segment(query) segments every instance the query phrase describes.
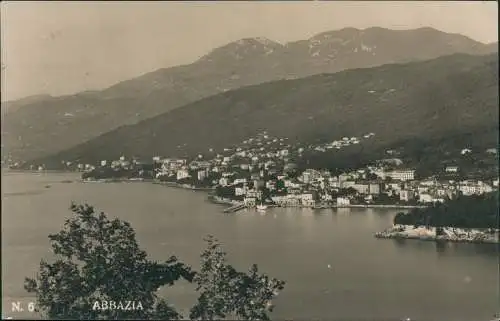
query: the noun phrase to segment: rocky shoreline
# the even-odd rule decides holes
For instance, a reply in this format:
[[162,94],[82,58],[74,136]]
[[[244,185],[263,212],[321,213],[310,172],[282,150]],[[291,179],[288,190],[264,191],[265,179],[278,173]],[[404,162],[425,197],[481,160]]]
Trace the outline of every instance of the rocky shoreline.
[[353,204],[349,205],[330,205],[326,208],[380,208],[401,209],[408,209],[421,208],[425,208],[428,206],[420,205],[408,205],[388,204]]
[[491,244],[500,244],[500,237],[499,239],[500,230],[496,229],[482,229],[443,227],[439,235],[436,231],[436,227],[416,227],[409,225],[395,225],[381,232],[375,233],[375,238],[404,239],[412,239],[430,241],[443,241],[468,243]]

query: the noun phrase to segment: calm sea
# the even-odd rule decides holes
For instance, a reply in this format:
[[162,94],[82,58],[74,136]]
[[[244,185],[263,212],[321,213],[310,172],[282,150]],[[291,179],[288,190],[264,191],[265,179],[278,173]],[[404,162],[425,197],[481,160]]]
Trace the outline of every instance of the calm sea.
[[[264,215],[250,210],[231,215],[221,213],[223,207],[206,202],[206,193],[171,188],[145,183],[65,183],[61,181],[77,179],[76,175],[52,174],[2,173],[2,314],[15,317],[35,317],[26,313],[10,313],[12,302],[19,301],[26,306],[32,299],[23,291],[24,276],[34,276],[41,258],[51,258],[47,235],[59,231],[65,219],[71,214],[68,208],[71,201],[90,203],[111,216],[129,221],[136,230],[139,243],[153,258],[163,260],[174,254],[197,269],[199,265],[199,254],[204,249],[203,237],[209,234],[216,236],[224,245],[230,262],[240,269],[246,269],[253,263],[257,263],[262,271],[286,281],[286,287],[275,301],[276,308],[271,317],[276,320],[290,319],[301,320],[400,320],[404,318],[425,321],[489,321],[499,309],[499,257],[494,245],[452,244],[438,246],[432,242],[381,240],[373,238],[373,234],[389,226],[396,212],[392,210],[341,209],[337,210],[271,209]],[[193,287],[185,282],[163,291],[171,303],[185,310],[196,298]]]

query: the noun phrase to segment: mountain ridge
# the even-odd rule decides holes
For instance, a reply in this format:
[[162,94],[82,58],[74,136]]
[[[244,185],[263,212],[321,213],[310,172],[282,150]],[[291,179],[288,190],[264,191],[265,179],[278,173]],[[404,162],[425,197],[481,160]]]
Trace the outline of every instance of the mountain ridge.
[[[434,29],[429,30],[397,31],[381,28],[370,28],[363,30],[353,28],[322,33],[305,40],[296,41],[282,45],[271,40],[244,40],[240,52],[222,47],[217,48],[191,64],[160,69],[132,79],[126,80],[102,90],[46,99],[26,104],[2,115],[3,126],[2,135],[6,147],[2,149],[2,153],[18,159],[28,160],[59,152],[105,133],[122,125],[133,124],[212,95],[238,88],[274,80],[299,78],[321,73],[330,73],[355,68],[371,67],[389,63],[425,60],[459,52],[478,54],[496,49],[466,37],[447,34]],[[334,38],[343,37],[346,30],[355,36],[344,44]],[[328,33],[328,40],[311,43],[318,36],[325,37]],[[422,46],[422,38],[435,39]],[[246,50],[251,53],[244,56]],[[245,57],[239,60],[238,55]]]
[[[469,132],[498,132],[498,59],[496,55],[476,56],[456,54],[427,61],[387,65],[371,68],[348,70],[332,74],[322,74],[294,80],[280,80],[245,87],[211,96],[133,125],[122,126],[97,138],[70,149],[37,161],[52,166],[59,164],[61,160],[95,163],[102,159],[112,159],[123,155],[149,158],[154,155],[173,156],[191,156],[205,152],[209,148],[221,149],[237,143],[263,130],[276,137],[285,137],[301,143],[330,140],[344,136],[359,136],[369,132],[374,132],[373,146],[365,147],[370,150],[377,150],[411,139],[436,139],[459,136]],[[490,143],[498,137],[489,135]]]

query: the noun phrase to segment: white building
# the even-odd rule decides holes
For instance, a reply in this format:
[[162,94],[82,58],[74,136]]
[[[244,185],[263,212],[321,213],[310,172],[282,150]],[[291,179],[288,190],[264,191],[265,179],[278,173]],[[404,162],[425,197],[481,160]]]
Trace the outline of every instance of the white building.
[[199,181],[203,181],[207,176],[207,174],[206,170],[201,170],[197,172],[197,177]]
[[235,190],[235,196],[240,196],[245,195],[247,191],[246,187],[236,187]]
[[234,180],[233,184],[243,184],[247,183],[247,179],[245,178],[238,178]]
[[115,160],[111,162],[111,167],[114,168],[120,167],[121,165],[120,161],[117,161]]
[[370,183],[369,186],[369,194],[373,195],[377,195],[380,194],[380,189],[381,191],[380,184],[378,183]]
[[459,185],[458,190],[464,195],[475,195],[473,194],[479,195],[484,193],[488,193],[494,190],[493,189],[490,185],[489,185],[480,181],[476,183],[463,183]]
[[362,194],[369,194],[369,189],[370,191],[369,184],[364,184],[358,183],[356,184],[355,184],[351,187],[354,189],[359,193]]
[[219,185],[224,186],[228,186],[229,184],[229,179],[227,177],[223,177],[219,179]]
[[456,166],[449,166],[445,168],[445,172],[448,173],[457,173],[458,171],[458,167]]
[[262,194],[262,192],[255,190],[251,189],[253,190],[247,190],[246,195],[248,197],[253,197],[259,199],[261,198]]
[[275,186],[276,182],[274,181],[267,181],[265,186],[267,186],[265,187],[271,190],[274,190],[275,188]]
[[405,201],[407,202],[414,199],[415,197],[415,195],[413,191],[407,190],[401,190],[399,194],[400,198],[401,201]]
[[386,173],[386,176],[390,177],[395,180],[403,181],[414,180],[415,174],[415,170],[397,170]]
[[341,182],[346,181],[352,178],[351,177],[349,174],[342,173],[344,174],[340,174],[338,177],[338,180]]
[[340,188],[340,184],[338,180],[334,179],[329,179],[328,181],[328,185],[333,188]]
[[345,197],[337,197],[336,204],[337,202],[337,206],[346,206],[350,205],[350,199]]
[[184,169],[181,169],[177,171],[177,180],[185,179],[186,178],[190,177],[189,173],[188,171]]
[[419,194],[419,202],[424,203],[432,203],[434,202],[434,198],[431,195],[427,194]]
[[256,204],[256,198],[254,197],[245,197],[243,203],[244,201],[244,205],[248,207],[254,207]]
[[313,194],[311,193],[304,193],[300,195],[301,200],[304,201],[312,201],[313,199]]

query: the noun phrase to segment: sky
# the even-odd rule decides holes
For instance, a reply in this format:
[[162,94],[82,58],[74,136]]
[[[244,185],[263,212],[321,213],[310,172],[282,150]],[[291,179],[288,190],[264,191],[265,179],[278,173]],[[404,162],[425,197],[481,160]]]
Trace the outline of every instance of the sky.
[[498,41],[498,10],[496,1],[425,2],[393,1],[388,2],[376,1],[363,2],[347,1],[235,2],[91,2],[55,2],[1,1],[1,23],[2,101],[13,100],[37,94],[64,95],[82,91],[103,89],[116,83],[162,68],[191,63],[214,48],[239,39],[249,37],[264,37],[283,43],[309,38],[318,33],[350,27],[362,29],[376,26],[393,29],[411,29],[427,26],[451,33],[459,33],[485,43]]

